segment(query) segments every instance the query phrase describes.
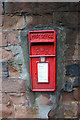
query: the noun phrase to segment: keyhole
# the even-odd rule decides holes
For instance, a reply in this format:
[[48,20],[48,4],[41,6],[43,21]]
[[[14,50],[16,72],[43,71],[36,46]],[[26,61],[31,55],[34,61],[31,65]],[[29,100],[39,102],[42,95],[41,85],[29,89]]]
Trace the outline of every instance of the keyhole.
[[35,74],[36,76],[36,71]]

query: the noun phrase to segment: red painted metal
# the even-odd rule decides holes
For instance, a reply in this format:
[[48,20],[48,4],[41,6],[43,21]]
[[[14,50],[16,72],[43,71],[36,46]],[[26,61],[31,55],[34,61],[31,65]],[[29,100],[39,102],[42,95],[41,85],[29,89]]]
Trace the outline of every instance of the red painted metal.
[[[38,31],[29,31],[28,35],[29,39],[29,56],[30,68],[30,72],[31,86],[31,90],[34,91],[53,91],[55,90],[55,86],[56,72],[56,35],[55,30],[42,30]],[[48,63],[48,82],[38,82],[38,63]],[[45,57],[45,61],[41,61],[40,57],[41,59],[41,57]]]

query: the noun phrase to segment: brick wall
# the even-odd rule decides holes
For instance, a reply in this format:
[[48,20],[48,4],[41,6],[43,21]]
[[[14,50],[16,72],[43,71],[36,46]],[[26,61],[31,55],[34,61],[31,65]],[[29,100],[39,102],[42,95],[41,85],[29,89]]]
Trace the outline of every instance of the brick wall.
[[[0,106],[2,106],[2,111],[0,107],[0,116],[2,112],[2,117],[5,118],[78,118],[80,115],[79,105],[80,103],[80,97],[79,93],[80,87],[80,53],[79,55],[80,47],[80,40],[79,42],[80,37],[79,32],[80,32],[79,27],[80,22],[79,21],[79,3],[65,3],[67,2],[61,3],[42,3],[40,2],[36,3],[12,2],[14,3],[7,2],[3,2],[5,3],[0,3],[0,15],[2,22],[0,22],[0,64],[2,64],[2,73],[0,76],[2,75],[2,90],[0,90],[0,102]],[[58,49],[57,47],[58,52],[57,57],[57,84],[56,91],[54,92],[42,92],[38,93],[36,92],[32,92],[30,89],[29,66],[28,42],[28,37],[27,35],[28,31],[32,30],[41,29],[52,29],[55,28],[57,33],[57,41]],[[1,103],[1,99],[2,97],[2,101]]]

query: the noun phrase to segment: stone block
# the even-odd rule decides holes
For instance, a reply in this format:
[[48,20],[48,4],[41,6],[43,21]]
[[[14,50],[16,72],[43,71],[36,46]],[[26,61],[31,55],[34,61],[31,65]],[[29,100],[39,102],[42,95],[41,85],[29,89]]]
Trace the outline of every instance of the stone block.
[[18,43],[18,37],[17,39],[18,35],[18,31],[4,31],[0,32],[0,46],[6,47],[8,44],[13,45],[19,44]]
[[15,77],[15,79],[13,78],[9,79],[11,78],[8,79],[8,78],[4,79],[3,78],[2,85],[2,91],[8,93],[8,92],[11,93],[12,92],[13,93],[17,93],[15,92],[20,93],[25,93],[25,84],[24,80],[20,79],[16,79]]
[[2,48],[0,48],[0,63],[2,60]]
[[61,118],[64,118],[64,109],[62,108],[64,108],[63,104],[58,105],[60,106],[55,110],[55,118],[59,118],[57,119]]
[[10,96],[18,97],[25,96],[24,94],[26,93],[19,93],[13,92],[15,93],[6,93]]
[[77,28],[78,28],[78,12],[54,12],[53,15],[53,24],[60,26],[63,26],[70,29]]
[[60,104],[57,109],[53,110],[50,110],[48,114],[48,116],[51,120],[53,118],[54,119],[59,118],[57,119],[62,118],[64,118],[64,111],[63,106],[64,105]]
[[2,63],[0,61],[0,77],[2,77]]
[[80,28],[78,28],[77,40],[79,45],[80,45]]
[[78,3],[68,3],[70,4],[66,3],[62,3],[48,2],[36,2],[38,3],[34,2],[20,2],[16,3],[18,2],[12,2],[14,3],[10,2],[8,3],[7,1],[6,6],[6,13],[21,13],[25,12],[30,13],[38,13],[36,14],[43,13],[50,13],[54,11],[63,11],[61,12],[68,11],[72,11],[70,12],[74,11],[78,11]]
[[[22,54],[22,49],[21,49],[21,46],[18,45],[15,45],[15,46],[9,46],[4,49],[8,50],[8,51],[12,51],[13,55],[17,57],[20,54],[21,57],[21,54]],[[16,56],[17,55],[17,56]]]
[[[7,41],[8,43],[7,39],[7,36],[8,32],[6,31],[2,31],[2,45],[3,47],[7,46]],[[1,46],[1,45],[0,44],[0,46]]]
[[[61,2],[57,3],[55,2],[51,2],[47,3],[49,2],[43,2],[45,3],[41,2],[39,4],[39,9],[40,11],[38,12],[42,13],[46,13],[47,11],[51,13],[53,11],[60,11],[58,12],[63,11],[61,12],[68,11],[66,12],[72,11],[70,12],[74,11],[78,11],[78,4],[76,3],[72,3],[68,4],[67,2],[65,3],[63,2],[59,3]],[[75,6],[76,4],[76,8]]]
[[4,103],[2,106],[2,117],[5,118],[14,118],[15,117],[14,110],[13,106],[6,106]]
[[9,103],[15,106],[20,106],[25,107],[25,108],[29,106],[29,103],[27,98],[26,93],[7,93],[9,97],[11,102]]
[[5,78],[9,76],[8,69],[8,63],[6,62],[2,62],[2,77],[6,77]]
[[2,46],[2,32],[0,32],[0,46]]
[[49,106],[53,104],[51,100],[50,99],[50,95],[46,94],[41,94],[39,97],[39,104],[45,106],[45,105],[49,105]]
[[26,23],[28,27],[31,27],[37,25],[48,25],[53,22],[52,17],[53,16],[48,14],[46,15],[35,15],[37,16],[34,15],[30,16],[26,16]]
[[0,15],[0,31],[2,31],[2,15]]
[[12,100],[11,99],[7,93],[2,93],[2,104],[11,105],[12,104]]
[[[35,118],[33,119],[37,118],[40,118],[38,111],[38,109],[33,107],[27,107],[26,110],[26,114],[27,112],[26,117],[27,118]],[[45,118],[45,117],[44,116],[44,118]]]
[[73,93],[74,92],[70,92],[70,93],[65,91],[63,92],[62,93],[62,101],[63,103],[70,102],[74,100]]
[[67,65],[66,68],[66,75],[68,75],[72,77],[75,76],[79,76],[80,75],[79,70],[80,69],[78,64],[74,64],[70,65]]
[[67,102],[63,104],[64,108],[63,107],[64,111],[64,118],[73,118],[77,117],[78,105],[78,103],[76,102]]
[[74,60],[78,59],[78,53],[76,57],[76,54],[74,57],[75,51],[75,45],[66,44],[65,57],[66,62],[67,60],[71,60],[76,59]]
[[78,51],[77,49],[78,53],[78,59],[80,59],[80,43],[78,46]]
[[37,111],[35,108],[29,107],[26,108],[21,106],[22,105],[17,105],[15,108],[15,116],[17,119],[20,118],[25,118],[30,119],[31,118],[36,119],[34,118],[39,118]]
[[5,30],[9,30],[16,29],[20,29],[24,28],[24,17],[22,16],[18,16],[14,15],[16,16],[3,15],[2,18],[2,26],[3,24],[2,29]]
[[69,44],[72,45],[79,44],[80,43],[79,38],[79,31],[77,30],[70,29],[66,29],[66,42],[65,43],[69,45]]
[[78,113],[77,114],[79,119],[80,115],[80,102],[78,102]]
[[75,78],[76,77],[65,76],[65,81],[64,90],[68,92],[72,92],[73,90],[73,85]]
[[80,77],[78,76],[76,77],[75,78],[73,84],[74,87],[79,87],[80,85]]
[[18,2],[14,2],[12,3],[11,1],[10,3],[6,3],[6,13],[18,13],[29,12],[29,13],[34,11],[35,7],[35,3],[33,2],[29,3],[31,2],[20,2],[16,3]]
[[0,104],[0,118],[2,118],[2,104]]
[[80,101],[80,87],[76,88],[74,88],[73,95],[74,95],[74,99],[78,101]]
[[4,49],[1,49],[0,52],[0,61],[7,61],[13,59],[14,56],[13,55],[11,51],[8,51]]
[[16,105],[26,105],[26,100],[24,96],[18,96],[20,97],[16,96],[10,96],[10,98],[13,104]]
[[2,92],[2,76],[0,76],[0,92]]
[[69,77],[71,76],[65,76],[65,83],[64,90],[68,92],[72,92],[74,89],[74,87],[79,87],[80,85],[80,80],[79,76]]
[[8,65],[9,71],[9,77],[12,78],[18,78],[20,75],[18,71],[14,69],[14,67],[10,64]]
[[54,110],[50,110],[48,114],[48,118],[51,119],[49,118],[54,118],[55,113]]
[[15,117],[18,118],[27,118],[27,115],[26,117],[27,113],[27,112],[25,108],[21,106],[16,106],[15,109]]
[[2,104],[2,93],[0,91],[0,104]]
[[18,37],[17,39],[18,35],[18,31],[10,31],[9,33],[8,31],[7,40],[9,44],[10,42],[10,45],[17,45],[18,43]]
[[75,60],[76,60],[80,59],[80,45],[76,44],[75,45],[75,49],[74,54],[72,58]]
[[3,12],[2,2],[0,0],[0,16]]
[[70,59],[72,60],[67,60],[64,62],[65,66],[73,64],[79,64],[79,61],[77,60]]

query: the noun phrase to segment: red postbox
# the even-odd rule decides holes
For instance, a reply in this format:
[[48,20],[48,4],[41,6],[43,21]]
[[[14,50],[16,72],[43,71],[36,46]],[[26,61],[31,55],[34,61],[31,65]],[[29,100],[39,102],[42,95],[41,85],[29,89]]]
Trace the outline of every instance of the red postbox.
[[28,35],[29,39],[29,56],[30,68],[30,72],[31,86],[31,90],[34,91],[53,91],[55,90],[55,86],[56,70],[56,35],[55,30],[42,30],[38,31],[29,31]]

